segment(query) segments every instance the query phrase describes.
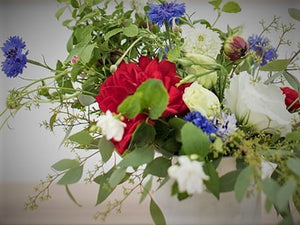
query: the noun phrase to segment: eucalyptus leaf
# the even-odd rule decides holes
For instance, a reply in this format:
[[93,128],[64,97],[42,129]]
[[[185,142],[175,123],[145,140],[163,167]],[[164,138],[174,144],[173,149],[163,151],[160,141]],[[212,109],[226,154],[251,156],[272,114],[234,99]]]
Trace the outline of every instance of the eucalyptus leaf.
[[208,190],[209,191],[218,199],[219,199],[220,193],[220,184],[219,177],[217,173],[215,168],[211,162],[206,162],[203,167],[205,172],[209,177],[209,179],[208,180],[204,180],[205,185]]
[[221,177],[220,178],[219,182],[220,184],[220,192],[229,192],[234,190],[234,187],[238,176],[240,172],[240,170],[233,170],[235,171],[231,171],[225,174]]
[[235,195],[238,202],[241,202],[243,198],[245,195],[247,189],[250,185],[251,179],[253,175],[253,171],[251,167],[249,166],[248,166],[242,170],[238,176],[234,187]]
[[182,148],[183,152],[188,155],[197,154],[203,157],[204,157],[209,153],[210,145],[210,141],[208,135],[205,134],[202,130],[191,123],[187,123],[181,128]]
[[82,94],[78,96],[78,99],[81,105],[86,106],[88,106],[95,102],[95,98],[94,97],[89,95]]
[[76,133],[70,136],[69,139],[70,141],[78,143],[80,145],[88,145],[92,143],[94,139],[93,138],[89,133],[87,130],[83,130],[81,131]]
[[57,183],[58,184],[66,185],[68,184],[72,184],[77,182],[81,179],[83,171],[83,166],[79,166],[77,167],[73,167],[66,172],[63,176]]
[[141,122],[137,127],[134,133],[133,134],[129,147],[130,150],[137,147],[141,147],[153,144],[155,137],[156,134],[154,129],[153,126],[145,122]]
[[77,202],[77,201],[71,192],[71,191],[68,186],[69,185],[65,185],[66,191],[69,197],[78,207],[82,207],[82,205]]
[[111,157],[113,153],[115,148],[114,147],[113,143],[105,138],[105,137],[101,138],[100,139],[98,145],[99,149],[102,159],[103,162],[107,162]]
[[292,170],[293,172],[299,176],[300,176],[300,158],[290,158],[287,162],[287,164],[288,168]]
[[79,167],[80,165],[79,161],[75,159],[62,159],[51,166],[54,170],[59,171],[64,171],[70,169],[74,167]]
[[166,177],[168,174],[168,169],[171,165],[171,160],[163,157],[158,157],[154,159],[154,160],[147,164],[147,165],[144,171],[145,174],[150,174],[154,175],[158,177]]
[[282,71],[286,69],[290,62],[289,59],[276,59],[278,60],[274,60],[261,67],[261,70],[264,71],[271,71],[275,72],[278,71]]
[[150,206],[150,213],[155,224],[156,225],[166,225],[166,222],[163,214],[161,210],[154,200],[151,197]]
[[150,179],[145,183],[147,184],[143,185],[143,191],[142,191],[139,203],[142,203],[146,197],[150,192],[152,185],[153,178],[151,176]]
[[109,179],[109,185],[113,188],[117,186],[118,184],[122,182],[124,177],[125,177],[126,173],[126,169],[128,168],[126,168],[121,167],[114,170]]
[[262,184],[262,188],[268,199],[275,205],[277,205],[277,197],[276,197],[278,192],[280,188],[279,184],[274,180],[270,178],[267,178],[263,180]]
[[289,205],[289,201],[292,197],[295,190],[297,186],[296,182],[294,179],[290,178],[282,187],[281,186],[277,193],[277,206],[280,212],[287,212]]
[[300,21],[300,9],[293,8],[289,8],[288,11],[289,15],[294,19]]
[[237,13],[241,11],[241,8],[237,2],[231,1],[229,1],[225,3],[222,8],[222,11],[228,13]]
[[154,156],[154,150],[149,146],[144,146],[146,147],[142,147],[134,149],[133,151],[124,156],[124,157],[120,163],[119,162],[118,166],[126,168],[130,166],[135,167],[151,162]]

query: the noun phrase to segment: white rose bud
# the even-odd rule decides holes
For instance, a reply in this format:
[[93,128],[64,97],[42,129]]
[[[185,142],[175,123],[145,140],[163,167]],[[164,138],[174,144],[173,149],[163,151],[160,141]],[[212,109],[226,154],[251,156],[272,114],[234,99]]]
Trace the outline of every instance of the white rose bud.
[[197,111],[201,113],[204,116],[208,118],[212,117],[216,115],[220,112],[220,103],[218,97],[212,92],[196,82],[193,82],[191,86],[186,88],[185,89],[183,96],[183,100],[191,112],[192,111]]

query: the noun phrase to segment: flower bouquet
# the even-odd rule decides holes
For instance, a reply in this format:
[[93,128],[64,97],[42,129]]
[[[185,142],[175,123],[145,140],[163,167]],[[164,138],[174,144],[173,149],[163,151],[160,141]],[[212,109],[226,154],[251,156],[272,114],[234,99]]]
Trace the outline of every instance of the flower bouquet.
[[[249,37],[243,37],[242,27],[227,27],[226,31],[219,29],[216,24],[223,14],[241,12],[238,2],[217,0],[208,2],[216,13],[216,20],[211,22],[203,18],[194,18],[185,11],[185,3],[161,1],[130,1],[129,9],[123,1],[97,0],[57,0],[62,6],[55,14],[58,20],[68,10],[71,18],[63,21],[63,25],[73,31],[67,43],[68,56],[64,61],[58,60],[54,69],[45,62],[29,60],[30,53],[21,37],[11,36],[1,47],[5,59],[2,63],[2,71],[9,77],[19,77],[30,63],[51,71],[54,75],[30,81],[26,86],[11,90],[7,95],[6,108],[0,114],[3,119],[2,127],[20,110],[44,103],[50,104],[51,117],[42,124],[51,131],[62,126],[65,132],[62,143],[77,153],[77,158],[63,159],[52,165],[53,172],[35,188],[35,192],[24,206],[29,209],[37,208],[39,201],[50,198],[49,189],[53,183],[64,185],[71,200],[78,204],[68,186],[83,180],[99,185],[99,192],[96,198],[96,205],[103,203],[118,186],[123,186],[124,197],[109,206],[106,211],[97,213],[96,217],[105,218],[111,210],[118,209],[130,194],[137,189],[141,195],[140,202],[150,197],[150,212],[155,224],[166,224],[163,213],[156,201],[153,192],[171,181],[170,194],[182,201],[206,190],[218,199],[223,192],[233,192],[238,202],[252,193],[263,191],[266,196],[266,209],[275,208],[285,224],[293,224],[291,204],[300,212],[300,133],[299,68],[300,46],[288,40],[285,35],[296,30],[293,24],[282,24],[277,16],[268,23],[261,22],[262,29]],[[217,170],[223,157],[233,157],[236,161],[236,169],[220,176]],[[300,9],[290,8],[286,10],[297,24],[300,19]],[[84,168],[94,158],[100,160],[93,171],[83,174]],[[267,37],[274,32],[279,33],[278,43],[272,43]],[[284,58],[278,52],[282,46],[289,47]],[[266,163],[273,167],[269,175],[264,172]]]

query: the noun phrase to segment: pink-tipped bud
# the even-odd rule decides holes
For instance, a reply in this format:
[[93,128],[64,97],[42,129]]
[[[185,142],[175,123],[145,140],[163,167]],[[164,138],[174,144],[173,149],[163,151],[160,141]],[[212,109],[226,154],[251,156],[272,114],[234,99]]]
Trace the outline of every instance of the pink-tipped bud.
[[71,60],[71,64],[76,64],[78,60],[78,56],[76,55],[74,56],[73,56]]
[[225,42],[224,47],[224,52],[227,57],[232,61],[235,61],[241,58],[245,55],[249,48],[248,43],[241,37],[237,35],[229,37]]

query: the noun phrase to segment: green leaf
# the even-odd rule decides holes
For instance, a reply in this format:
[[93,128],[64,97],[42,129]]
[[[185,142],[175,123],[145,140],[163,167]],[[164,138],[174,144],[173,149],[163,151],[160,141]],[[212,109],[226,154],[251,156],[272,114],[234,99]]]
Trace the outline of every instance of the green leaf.
[[133,95],[129,96],[119,105],[118,110],[121,113],[125,115],[129,118],[133,118],[138,114],[144,111],[149,112],[149,117],[152,119],[158,119],[166,108],[168,103],[168,94],[163,84],[160,80],[154,79],[149,79],[142,83]]
[[80,60],[82,60],[82,62],[87,64],[88,63],[89,63],[92,58],[93,54],[93,53],[95,46],[94,44],[90,44],[92,45],[88,45],[84,48],[83,49],[79,56]]
[[89,133],[87,130],[83,130],[79,132],[74,134],[69,137],[69,140],[77,143],[80,145],[88,145],[92,143],[94,139],[93,138]]
[[123,30],[124,35],[128,37],[136,37],[138,35],[138,31],[139,31],[137,26],[135,24],[131,24],[127,27],[124,27]]
[[131,140],[129,149],[132,150],[133,148],[146,146],[147,145],[153,144],[155,137],[156,132],[155,131],[154,127],[147,123],[145,122],[143,122],[139,124],[134,132]]
[[154,200],[151,197],[150,206],[150,212],[153,220],[155,224],[156,225],[166,225],[166,222],[163,214],[161,210]]
[[253,174],[252,168],[249,166],[245,168],[244,168],[240,173],[237,178],[234,188],[236,198],[238,202],[241,202],[246,192],[246,191],[250,184],[251,180],[251,178]]
[[82,94],[78,96],[78,99],[81,105],[86,106],[88,106],[95,102],[95,98],[94,97],[89,95]]
[[289,15],[294,19],[300,21],[300,9],[293,8],[289,8],[288,11]]
[[152,180],[153,180],[151,176],[150,178],[147,182],[143,187],[143,191],[142,191],[139,203],[142,203],[150,191],[152,186]]
[[118,166],[122,167],[126,167],[125,168],[130,166],[135,167],[148,163],[152,161],[154,156],[154,150],[149,146],[144,146],[146,147],[137,148],[135,149],[131,152],[126,155],[119,164]]
[[114,147],[113,143],[105,138],[101,138],[99,141],[98,145],[102,159],[103,162],[107,162],[111,157],[113,153],[115,148]]
[[59,171],[64,171],[75,167],[79,167],[80,165],[79,161],[74,159],[62,159],[51,166],[54,170]]
[[279,184],[274,180],[270,178],[267,178],[263,180],[262,184],[262,188],[267,197],[270,201],[272,203],[275,205],[277,205],[277,197],[276,197],[278,192],[280,188]]
[[300,92],[300,84],[297,78],[295,77],[291,74],[285,71],[284,70],[283,74],[285,78],[292,87],[299,92]]
[[50,129],[52,132],[54,127],[54,123],[56,120],[57,116],[57,112],[54,112],[52,116],[50,118],[49,123]]
[[112,174],[109,179],[109,183],[112,188],[116,187],[119,183],[121,183],[126,174],[126,169],[128,168],[119,167],[121,168],[116,169]]
[[205,172],[209,177],[209,180],[204,180],[204,182],[208,190],[218,199],[219,199],[220,191],[220,186],[219,177],[217,173],[215,168],[211,162],[206,162],[203,167]]
[[205,134],[202,130],[191,123],[187,123],[182,127],[181,131],[182,145],[182,149],[184,153],[188,155],[197,154],[203,157],[204,157],[209,153],[210,143],[209,137]]
[[240,172],[240,170],[234,170],[236,171],[232,171],[225,174],[221,177],[220,178],[220,192],[229,192],[234,190],[234,187],[238,176]]
[[296,182],[294,179],[290,178],[282,187],[281,186],[277,193],[277,206],[280,212],[287,212],[289,204],[288,203],[289,201],[292,197],[295,190],[297,186]]
[[163,157],[158,157],[154,159],[154,160],[147,164],[147,165],[144,171],[145,174],[150,174],[154,175],[158,177],[166,177],[168,174],[168,169],[171,165],[171,161],[170,160]]
[[113,192],[115,188],[114,188],[109,185],[109,181],[110,177],[112,174],[114,170],[112,168],[110,171],[104,174],[102,174],[95,178],[94,181],[100,185],[98,193],[96,205],[100,204],[107,199],[108,196]]
[[77,182],[81,179],[83,171],[83,166],[78,166],[80,167],[74,167],[68,170],[63,176],[57,183],[58,184],[64,184],[62,185],[72,184]]
[[69,197],[77,206],[82,207],[82,205],[78,203],[76,199],[75,199],[68,186],[69,185],[65,185],[66,191]]
[[228,13],[237,13],[241,11],[241,8],[238,3],[233,1],[228,1],[230,2],[226,2],[222,8],[222,11]]
[[148,79],[148,80],[142,83],[139,87],[137,91],[143,93],[142,104],[142,108],[148,110],[149,112],[149,117],[152,119],[158,119],[164,111],[166,108],[168,104],[168,100],[169,96],[162,82],[162,81],[155,79]]
[[142,111],[141,101],[143,93],[136,93],[135,94],[127,97],[126,98],[118,107],[118,112],[119,112],[126,115],[129,119],[133,118]]
[[121,32],[122,32],[122,28],[117,28],[115,29],[114,29],[110,31],[105,34],[104,39],[106,41],[112,37],[113,36]]
[[167,59],[171,62],[176,62],[176,61],[180,56],[181,51],[179,47],[174,48],[176,49],[170,49],[168,53],[167,54]]
[[65,7],[60,8],[55,14],[56,19],[59,20],[62,15],[67,7],[68,6],[63,6]]
[[276,59],[278,60],[274,60],[263,66],[261,68],[262,71],[274,71],[272,72],[278,71],[282,71],[286,69],[290,62],[289,59]]
[[287,142],[288,141],[300,141],[300,131],[295,131],[293,132],[287,133],[285,138]]
[[73,8],[79,8],[79,4],[78,4],[77,0],[71,0],[70,2]]
[[298,158],[291,158],[287,161],[287,165],[289,168],[290,169],[296,174],[299,176],[300,176],[300,159]]
[[220,9],[220,6],[222,2],[222,0],[212,0],[214,1],[209,1],[209,5],[210,3],[213,7],[214,5],[214,9]]

